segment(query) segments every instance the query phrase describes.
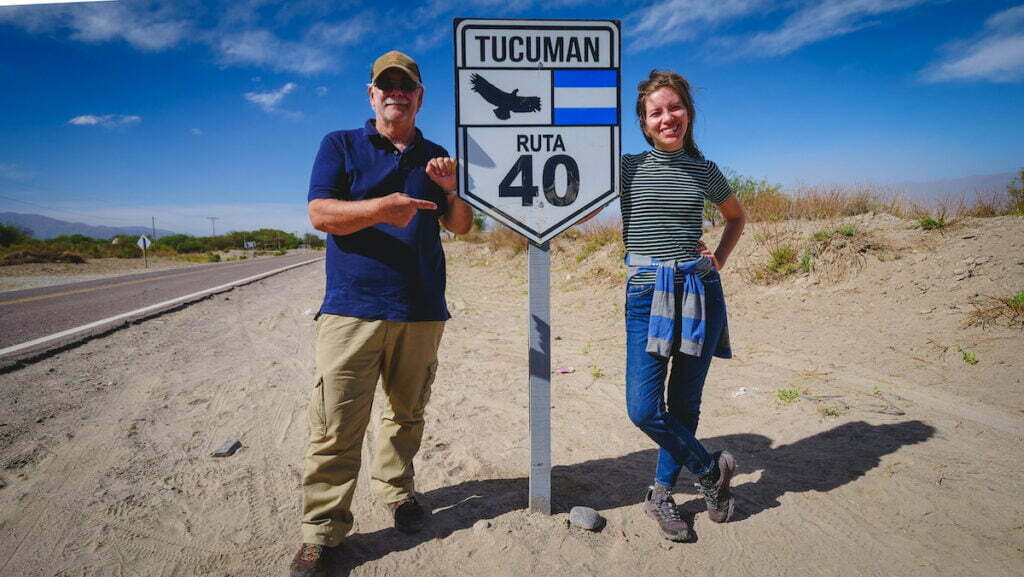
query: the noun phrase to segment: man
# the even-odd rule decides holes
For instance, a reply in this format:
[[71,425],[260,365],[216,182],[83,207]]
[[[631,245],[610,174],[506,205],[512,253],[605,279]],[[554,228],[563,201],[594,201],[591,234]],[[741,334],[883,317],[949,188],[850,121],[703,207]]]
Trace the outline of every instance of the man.
[[333,132],[324,137],[311,174],[308,210],[313,227],[328,234],[326,295],[317,318],[316,382],[309,404],[310,440],[303,480],[302,546],[291,564],[292,577],[319,574],[331,552],[352,528],[351,503],[360,466],[361,449],[378,377],[385,394],[371,474],[372,489],[388,505],[397,530],[414,533],[422,527],[425,515],[414,495],[413,461],[423,434],[423,416],[437,365],[437,350],[448,314],[445,299],[445,264],[438,223],[457,235],[467,233],[472,223],[472,209],[456,195],[456,163],[442,147],[425,139],[414,123],[425,93],[417,63],[395,50],[380,56],[373,64],[368,94],[375,116],[360,129]]

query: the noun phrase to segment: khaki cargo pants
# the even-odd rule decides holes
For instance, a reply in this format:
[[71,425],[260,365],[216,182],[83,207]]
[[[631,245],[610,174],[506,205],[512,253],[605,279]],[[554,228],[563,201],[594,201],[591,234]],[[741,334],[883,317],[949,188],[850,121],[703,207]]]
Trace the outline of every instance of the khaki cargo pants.
[[324,314],[317,319],[316,383],[309,405],[310,441],[303,478],[302,542],[335,546],[349,533],[353,524],[351,504],[361,463],[361,451],[378,377],[388,401],[382,409],[371,473],[371,488],[387,504],[413,495],[414,489],[413,458],[419,449],[424,427],[423,417],[437,366],[437,353],[445,322],[398,322],[362,319]]

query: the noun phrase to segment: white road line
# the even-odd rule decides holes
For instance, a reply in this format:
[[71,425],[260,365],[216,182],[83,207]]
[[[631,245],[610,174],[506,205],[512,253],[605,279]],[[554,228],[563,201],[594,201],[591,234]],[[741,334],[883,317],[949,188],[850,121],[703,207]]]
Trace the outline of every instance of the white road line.
[[323,256],[313,259],[255,275],[231,282],[215,287],[118,315],[15,345],[0,350],[0,357],[23,351],[44,344],[126,319],[147,314],[185,302],[197,299],[248,283],[323,259]]

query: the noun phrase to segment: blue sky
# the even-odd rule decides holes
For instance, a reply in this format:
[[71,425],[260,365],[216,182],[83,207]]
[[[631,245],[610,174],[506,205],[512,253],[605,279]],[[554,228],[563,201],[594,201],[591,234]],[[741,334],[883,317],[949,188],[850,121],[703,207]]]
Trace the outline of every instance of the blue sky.
[[636,153],[646,146],[631,115],[634,85],[653,67],[676,69],[696,86],[698,144],[718,165],[787,186],[921,181],[1017,171],[1024,166],[1024,3],[985,1],[865,0],[623,0],[591,2],[572,0],[471,0],[416,3],[269,1],[185,2],[127,1],[0,8],[0,211],[28,212],[102,225],[147,225],[155,215],[158,227],[194,234],[210,234],[209,216],[218,217],[217,232],[270,226],[298,232],[309,230],[304,208],[309,171],[321,137],[331,130],[360,126],[372,113],[364,94],[370,63],[382,52],[397,48],[418,59],[427,89],[418,124],[428,137],[454,150],[452,18],[461,17],[621,19],[623,36],[623,151]]

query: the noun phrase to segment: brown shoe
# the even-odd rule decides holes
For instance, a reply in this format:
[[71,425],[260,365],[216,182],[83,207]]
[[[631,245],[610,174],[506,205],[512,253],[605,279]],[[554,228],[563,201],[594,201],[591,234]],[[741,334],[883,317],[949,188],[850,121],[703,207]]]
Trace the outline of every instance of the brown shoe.
[[734,511],[734,500],[731,494],[731,478],[735,474],[736,466],[734,457],[725,451],[714,454],[717,464],[718,478],[713,481],[703,478],[695,485],[706,501],[709,518],[715,523],[724,523],[730,519]]
[[682,542],[691,539],[691,531],[689,526],[680,516],[673,498],[668,492],[651,486],[645,496],[644,509],[647,515],[658,521],[661,532],[666,539],[676,542]]
[[298,552],[293,559],[290,566],[290,577],[319,577],[324,575],[326,570],[327,560],[334,548],[327,547],[323,545],[315,544],[303,543]]
[[394,519],[394,527],[401,532],[409,534],[419,532],[423,527],[426,514],[423,509],[414,497],[409,497],[396,502],[388,503],[388,507]]

